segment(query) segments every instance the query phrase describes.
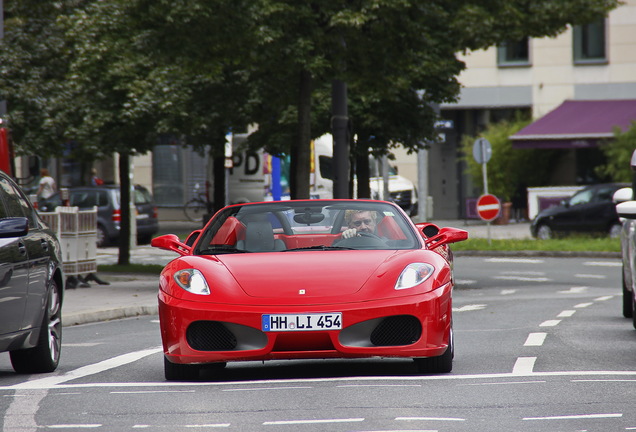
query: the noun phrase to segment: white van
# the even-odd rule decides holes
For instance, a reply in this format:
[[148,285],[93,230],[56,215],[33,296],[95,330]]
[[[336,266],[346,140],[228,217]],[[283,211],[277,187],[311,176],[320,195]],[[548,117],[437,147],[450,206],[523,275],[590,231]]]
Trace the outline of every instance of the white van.
[[[248,134],[234,134],[232,138],[233,156],[233,167],[230,172],[229,181],[229,203],[236,203],[272,200],[271,180],[271,157],[262,151],[254,152],[244,150],[242,144],[246,139]],[[310,197],[316,199],[333,199],[333,137],[329,134],[325,134],[312,142],[313,167],[310,177]],[[392,200],[403,208],[407,214],[414,215],[417,210],[417,194],[414,184],[404,177],[398,175],[395,167],[389,165],[389,192]],[[382,171],[376,159],[370,158],[370,186],[373,199],[383,199],[383,184]],[[289,158],[281,161],[281,171],[282,199],[289,199]]]
[[[333,198],[333,180],[333,139],[331,134],[326,134],[313,141],[314,166],[318,169],[311,175],[311,195],[320,198]],[[404,209],[407,214],[414,215],[417,210],[417,193],[414,184],[406,178],[398,175],[396,167],[389,165],[389,187],[390,199]],[[370,186],[372,199],[383,199],[384,182],[383,181],[381,165],[377,159],[370,158]],[[354,194],[357,189],[354,184]]]

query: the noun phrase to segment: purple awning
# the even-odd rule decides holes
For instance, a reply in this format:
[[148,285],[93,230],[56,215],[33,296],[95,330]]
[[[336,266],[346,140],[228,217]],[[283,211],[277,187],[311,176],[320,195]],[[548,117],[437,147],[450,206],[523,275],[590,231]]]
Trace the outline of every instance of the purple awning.
[[636,121],[636,100],[566,100],[555,109],[529,125],[510,137],[515,148],[544,148],[563,149],[593,147],[603,140],[614,137],[614,128],[619,127],[623,132],[629,129],[632,122]]

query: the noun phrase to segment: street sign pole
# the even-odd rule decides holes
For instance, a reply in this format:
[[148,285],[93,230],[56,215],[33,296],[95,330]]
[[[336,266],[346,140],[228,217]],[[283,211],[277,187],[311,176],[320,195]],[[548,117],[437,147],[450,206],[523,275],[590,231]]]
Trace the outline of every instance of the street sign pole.
[[[475,140],[473,147],[473,155],[477,163],[482,164],[482,171],[484,190],[484,195],[479,199],[478,204],[484,196],[489,196],[488,187],[487,167],[487,163],[490,159],[492,155],[492,148],[490,142],[482,137]],[[491,244],[490,221],[493,219],[485,218],[480,215],[483,219],[487,221],[487,236],[489,244]]]

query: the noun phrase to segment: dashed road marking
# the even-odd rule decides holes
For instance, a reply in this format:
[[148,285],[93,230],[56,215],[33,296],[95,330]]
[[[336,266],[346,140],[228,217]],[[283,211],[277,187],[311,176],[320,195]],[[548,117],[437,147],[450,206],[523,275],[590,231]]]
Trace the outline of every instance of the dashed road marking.
[[516,360],[512,373],[514,375],[525,375],[532,374],[533,372],[534,365],[536,361],[537,357],[520,357]]
[[574,310],[565,310],[563,311],[556,316],[559,318],[563,318],[570,317],[574,315],[576,311]]
[[557,325],[562,321],[560,320],[547,320],[538,325],[541,327],[553,327]]
[[548,333],[539,332],[537,333],[530,333],[527,338],[525,344],[524,342],[524,346],[542,346],[546,338],[547,334]]
[[458,308],[453,308],[453,312],[460,312],[473,311],[485,309],[487,305],[485,304],[474,304],[470,305],[466,305]]

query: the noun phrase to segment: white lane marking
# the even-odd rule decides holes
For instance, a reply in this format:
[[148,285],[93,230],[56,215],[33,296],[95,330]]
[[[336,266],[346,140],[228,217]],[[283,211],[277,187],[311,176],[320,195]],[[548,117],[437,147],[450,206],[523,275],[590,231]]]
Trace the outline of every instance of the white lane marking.
[[[78,390],[90,388],[143,388],[148,387],[152,388],[171,387],[217,387],[247,385],[257,385],[270,384],[274,385],[299,383],[356,382],[419,381],[452,381],[490,379],[508,379],[520,375],[511,373],[491,373],[487,374],[445,375],[389,376],[356,377],[294,379],[260,380],[256,381],[200,382],[159,381],[155,382],[93,382],[89,383],[49,385],[37,388],[45,390],[56,389],[69,389]],[[636,371],[618,371],[597,370],[593,371],[569,371],[535,372],[530,373],[534,378],[543,377],[571,377],[600,376],[633,377],[636,381]],[[15,386],[0,386],[0,390],[15,390]]]
[[364,418],[349,418],[345,419],[331,419],[309,420],[296,420],[278,421],[274,421],[264,422],[263,425],[285,425],[308,424],[317,424],[338,423],[342,423],[361,422],[365,420]]
[[498,385],[509,385],[526,384],[530,384],[545,383],[548,381],[542,380],[537,380],[535,381],[513,381],[509,382],[493,383],[480,383],[468,384],[464,384],[462,385],[469,386],[477,386]]
[[462,422],[467,420],[463,418],[457,418],[439,417],[441,418],[433,417],[396,417],[395,420],[398,421],[457,421]]
[[533,282],[546,282],[550,281],[550,279],[545,277],[539,277],[517,276],[512,276],[503,275],[499,276],[494,276],[493,279],[502,280],[512,280],[516,281]]
[[102,424],[58,424],[56,425],[47,425],[46,428],[55,429],[66,429],[85,428],[98,428],[102,427]]
[[485,304],[475,304],[471,305],[466,305],[459,308],[452,308],[453,312],[460,312],[473,311],[485,309],[487,305]]
[[8,388],[21,389],[49,388],[68,381],[100,373],[104,371],[125,365],[139,360],[145,357],[162,351],[161,347],[154,348],[133,352],[118,356],[103,361],[78,368],[65,374],[38,379],[17,384]]
[[590,287],[583,286],[581,287],[572,287],[568,290],[557,291],[559,292],[557,293],[572,294],[577,294],[582,293],[588,290],[589,288]]
[[500,274],[505,275],[513,275],[517,276],[521,275],[526,276],[545,276],[545,272],[533,271],[501,271]]
[[408,384],[410,385],[403,384],[405,385],[399,384],[382,384],[374,385],[376,384],[371,385],[365,384],[351,384],[349,385],[339,385],[335,387],[340,388],[356,388],[365,387],[363,388],[372,387],[419,387],[423,386],[419,384]]
[[110,394],[144,394],[165,393],[193,393],[196,391],[192,390],[150,390],[146,391],[111,391]]
[[537,264],[544,263],[544,260],[540,259],[518,258],[489,258],[484,260],[485,262],[500,263],[520,263]]
[[565,310],[563,311],[556,316],[559,318],[564,318],[573,316],[576,312],[575,310]]
[[477,281],[475,280],[470,280],[456,279],[455,284],[458,285],[471,285],[477,283]]
[[505,289],[500,292],[501,295],[510,295],[515,293],[518,291],[515,289]]
[[208,424],[190,425],[186,425],[183,427],[188,428],[223,428],[230,427],[231,423],[219,423],[217,424]]
[[148,425],[133,425],[133,429],[149,428],[152,426]]
[[560,320],[547,320],[538,325],[541,327],[553,327],[557,325],[562,321]]
[[520,357],[516,360],[512,373],[514,375],[523,375],[532,374],[533,372],[534,365],[536,361],[537,357]]
[[522,419],[524,420],[557,420],[580,419],[588,419],[611,418],[619,418],[624,415],[620,413],[613,413],[611,414],[594,414],[572,415],[557,416],[543,417],[528,417]]
[[618,267],[622,266],[622,262],[620,261],[587,261],[589,262],[584,262],[583,265],[590,266],[613,267]]
[[298,386],[294,387],[263,387],[257,388],[231,389],[227,389],[221,390],[226,392],[243,391],[267,391],[280,390],[303,389],[311,389],[314,387],[306,386]]
[[546,338],[547,334],[548,333],[544,333],[538,332],[540,333],[530,333],[527,338],[524,344],[524,346],[542,346]]
[[604,296],[594,299],[594,301],[606,301],[611,299],[615,296]]
[[590,274],[575,274],[574,276],[578,278],[591,279],[604,279],[608,278],[604,275]]
[[585,308],[590,306],[594,303],[588,302],[584,303],[580,303],[574,306],[576,308]]

